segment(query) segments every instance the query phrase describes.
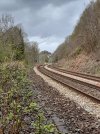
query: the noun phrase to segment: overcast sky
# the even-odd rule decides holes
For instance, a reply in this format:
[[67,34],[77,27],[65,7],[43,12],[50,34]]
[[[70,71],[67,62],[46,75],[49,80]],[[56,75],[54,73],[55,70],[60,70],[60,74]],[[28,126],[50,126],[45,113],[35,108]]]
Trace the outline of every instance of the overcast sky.
[[53,52],[61,42],[63,42],[65,38],[66,37],[71,34],[74,28],[78,21],[80,16],[90,0],[0,0],[0,14],[5,13],[11,13],[13,17],[14,16],[16,24],[17,23],[21,23],[23,26],[24,30],[28,35],[29,40],[32,41],[36,41],[40,44],[39,45],[40,50],[47,50],[51,52]]

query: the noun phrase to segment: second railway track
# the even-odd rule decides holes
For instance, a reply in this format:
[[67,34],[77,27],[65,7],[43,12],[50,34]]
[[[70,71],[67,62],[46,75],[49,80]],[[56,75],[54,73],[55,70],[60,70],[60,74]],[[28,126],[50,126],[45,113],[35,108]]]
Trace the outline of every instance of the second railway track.
[[54,69],[61,72],[72,75],[84,78],[95,81],[100,82],[100,77],[98,76],[91,75],[83,73],[74,72],[63,69],[62,69],[58,67],[49,65],[48,67],[52,69]]
[[98,86],[89,84],[84,82],[73,79],[57,73],[55,72],[49,71],[51,70],[47,70],[43,67],[45,66],[39,66],[38,69],[40,72],[56,81],[60,83],[60,84],[64,84],[63,85],[71,88],[78,91],[78,92],[82,92],[80,93],[84,94],[94,100],[100,103],[100,88]]

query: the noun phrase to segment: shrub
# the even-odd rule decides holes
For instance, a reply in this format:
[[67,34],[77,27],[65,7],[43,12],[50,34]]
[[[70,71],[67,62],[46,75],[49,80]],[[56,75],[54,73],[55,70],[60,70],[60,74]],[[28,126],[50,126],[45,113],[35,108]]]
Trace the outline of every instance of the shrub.
[[39,108],[36,102],[34,101],[33,100],[33,93],[31,87],[31,83],[28,78],[27,74],[27,69],[21,63],[19,64],[16,62],[9,64],[4,64],[0,66],[0,124],[1,128],[0,129],[2,132],[2,134],[5,134],[6,132],[10,134],[19,134],[25,127],[23,126],[27,125],[25,121],[25,117],[29,117],[32,116],[34,120],[30,121],[30,125],[34,128],[33,129],[34,134],[45,134],[53,132],[55,131],[54,125],[45,123],[45,117]]

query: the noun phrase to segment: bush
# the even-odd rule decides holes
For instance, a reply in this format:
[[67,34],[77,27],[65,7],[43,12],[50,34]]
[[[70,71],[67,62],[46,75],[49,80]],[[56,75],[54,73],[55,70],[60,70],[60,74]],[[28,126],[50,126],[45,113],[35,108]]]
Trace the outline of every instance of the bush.
[[[1,113],[1,117],[0,120],[2,128],[3,133],[5,133],[6,129],[10,134],[12,130],[13,133],[18,133],[22,126],[23,119],[22,118],[25,113],[26,106],[25,103],[26,101],[26,104],[29,104],[31,100],[32,99],[28,100],[30,97],[31,96],[27,96],[29,93],[30,92],[28,88],[30,83],[27,78],[27,75],[26,70],[21,64],[14,63],[10,64],[1,65],[0,68],[0,101],[1,99],[0,104],[1,110],[0,108]],[[9,127],[9,131],[8,129]]]
[[25,118],[27,115],[28,117],[32,116],[34,120],[30,121],[30,125],[34,128],[33,129],[34,134],[46,134],[54,131],[54,126],[51,124],[43,124],[44,121],[45,123],[45,118],[43,114],[37,105],[38,104],[34,101],[33,100],[33,93],[31,89],[31,83],[28,78],[27,74],[27,69],[20,63],[21,64],[16,63],[13,63],[9,64],[5,64],[0,66],[0,116],[0,124],[1,128],[0,129],[2,132],[2,134],[5,134],[6,132],[10,134],[17,134],[22,131],[25,127],[24,126],[26,125]]

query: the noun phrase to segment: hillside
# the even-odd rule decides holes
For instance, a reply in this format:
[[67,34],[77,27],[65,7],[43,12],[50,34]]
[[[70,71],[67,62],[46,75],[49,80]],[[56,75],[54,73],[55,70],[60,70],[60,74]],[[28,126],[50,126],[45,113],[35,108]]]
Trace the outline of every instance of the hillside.
[[100,74],[100,38],[100,1],[98,0],[95,2],[91,2],[87,7],[80,18],[80,19],[73,32],[72,35],[71,35],[65,39],[65,40],[57,49],[53,54],[53,60],[54,62],[58,62],[58,64],[61,64],[63,68],[65,68],[69,70],[84,72],[94,74]]

